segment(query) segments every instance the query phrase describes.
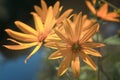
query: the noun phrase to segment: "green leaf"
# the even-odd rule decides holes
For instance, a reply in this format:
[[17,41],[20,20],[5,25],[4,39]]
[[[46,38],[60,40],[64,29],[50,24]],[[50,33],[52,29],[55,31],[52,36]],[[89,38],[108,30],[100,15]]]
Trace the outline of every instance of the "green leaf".
[[98,33],[94,35],[93,38],[96,42],[103,42],[103,36],[99,33]]
[[104,40],[104,43],[111,45],[120,45],[120,39],[118,35],[113,35],[115,36],[112,36]]

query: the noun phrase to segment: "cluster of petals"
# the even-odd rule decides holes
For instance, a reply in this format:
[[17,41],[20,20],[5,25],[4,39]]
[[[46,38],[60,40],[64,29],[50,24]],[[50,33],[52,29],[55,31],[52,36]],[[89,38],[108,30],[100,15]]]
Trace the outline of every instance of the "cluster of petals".
[[[60,6],[60,2],[58,1],[53,5],[55,6],[49,6],[49,8],[44,0],[41,0],[41,7],[40,7],[36,5],[34,6],[35,12],[31,12],[32,15],[34,20],[34,24],[35,24],[33,27],[24,23],[20,21],[15,21],[15,25],[21,30],[19,32],[8,28],[9,29],[5,29],[5,30],[10,37],[10,38],[7,39],[16,44],[8,45],[10,44],[2,45],[5,47],[12,50],[21,50],[33,47],[35,47],[31,53],[26,57],[25,62],[26,64],[27,62],[27,60],[37,52],[41,47],[43,45],[50,48],[55,49],[57,50],[49,56],[49,59],[57,59],[61,58],[62,61],[58,69],[58,76],[62,76],[68,69],[70,65],[73,73],[75,77],[78,77],[80,74],[80,60],[82,60],[90,66],[94,70],[96,70],[96,66],[94,62],[89,56],[90,55],[98,57],[102,57],[102,55],[96,50],[92,48],[96,48],[105,46],[104,44],[100,43],[94,42],[93,37],[95,34],[99,29],[99,24],[95,21],[97,20],[89,19],[88,20],[87,15],[82,15],[82,12],[78,13],[80,14],[75,14],[71,16],[70,15],[73,10],[74,9],[70,9],[66,10],[63,14],[61,14],[62,6]],[[101,18],[105,20],[116,21],[118,21],[119,20],[114,17],[118,17],[118,14],[114,13],[115,12],[107,13],[108,4],[105,4],[98,10],[97,11],[89,1],[86,1],[87,4],[90,9],[93,13],[94,14]],[[95,1],[97,0],[93,0],[93,3],[97,2]],[[100,14],[102,13],[103,15]]]
[[[57,49],[57,51],[53,52],[49,57],[49,59],[57,59],[62,58],[62,61],[58,69],[58,76],[61,76],[66,72],[70,65],[73,73],[75,77],[78,77],[80,73],[80,59],[81,59],[91,67],[94,69],[92,70],[96,70],[96,68],[95,64],[91,58],[87,55],[97,56],[95,57],[100,57],[102,56],[99,52],[91,48],[95,48],[104,46],[104,44],[100,43],[93,42],[92,38],[94,34],[98,31],[99,25],[93,20],[88,20],[86,15],[82,15],[81,11],[80,13],[73,16],[73,20],[69,19],[68,19],[64,21],[63,20],[63,24],[56,28],[54,31],[56,34],[57,35],[56,38],[54,38],[55,34],[51,34],[51,37],[46,39],[46,46],[55,49]],[[58,39],[57,37],[58,35]]]

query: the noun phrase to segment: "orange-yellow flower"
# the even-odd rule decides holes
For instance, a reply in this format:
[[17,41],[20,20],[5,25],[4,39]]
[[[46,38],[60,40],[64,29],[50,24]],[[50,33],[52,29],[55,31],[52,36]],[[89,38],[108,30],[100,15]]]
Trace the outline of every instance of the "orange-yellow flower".
[[[49,56],[49,59],[54,59],[63,58],[63,59],[59,67],[58,72],[58,76],[62,76],[67,70],[70,64],[71,64],[72,71],[75,77],[78,77],[80,73],[80,59],[81,59],[91,67],[95,70],[96,70],[96,67],[94,63],[90,57],[89,58],[88,54],[91,55],[98,57],[101,57],[101,54],[97,51],[91,48],[95,48],[104,46],[104,44],[100,43],[92,42],[94,41],[89,41],[98,30],[99,25],[96,23],[91,21],[91,23],[87,22],[86,23],[87,19],[87,17],[86,19],[83,15],[82,17],[82,13],[79,13],[76,18],[72,21],[69,19],[68,18],[65,22],[64,20],[62,27],[64,27],[64,31],[59,30],[58,27],[55,29],[55,33],[60,37],[58,39],[53,37],[54,38],[52,38],[47,41],[49,42],[45,44],[46,46],[57,49],[57,51],[56,51]],[[85,27],[84,24],[88,26]]]
[[[111,21],[119,22],[120,20],[117,18],[120,17],[120,15],[118,13],[114,12],[108,12],[108,5],[109,4],[105,3],[98,9],[95,9],[94,5],[92,5],[92,3],[90,1],[86,0],[86,3],[88,7],[94,15],[95,15],[100,18],[104,20]],[[96,2],[96,1],[95,0],[95,2]],[[94,4],[94,3],[93,2],[93,4]]]
[[[37,52],[42,45],[44,41],[44,40],[47,36],[53,27],[56,21],[55,20],[54,15],[53,17],[53,12],[51,7],[49,7],[49,9],[46,15],[47,15],[46,18],[46,20],[44,24],[42,23],[41,19],[37,14],[33,12],[31,13],[33,16],[35,25],[35,29],[34,29],[30,26],[20,21],[15,21],[15,25],[23,32],[19,32],[9,29],[4,30],[8,33],[8,35],[10,36],[15,39],[7,39],[15,43],[18,43],[15,45],[3,45],[7,48],[13,50],[19,50],[26,49],[31,47],[36,46],[33,51],[29,54],[25,60],[25,64],[29,58]],[[19,42],[20,41],[22,42]]]
[[[61,6],[60,8],[60,3],[61,2],[57,1],[52,8],[53,12],[53,14],[56,20],[56,24],[58,24],[62,22],[62,21],[68,17],[73,10],[74,9],[69,9],[65,11],[62,15],[60,15],[63,7]],[[46,19],[46,16],[48,9],[47,5],[44,0],[41,0],[41,9],[39,6],[35,5],[34,8],[36,12],[36,13],[41,17],[43,24]]]

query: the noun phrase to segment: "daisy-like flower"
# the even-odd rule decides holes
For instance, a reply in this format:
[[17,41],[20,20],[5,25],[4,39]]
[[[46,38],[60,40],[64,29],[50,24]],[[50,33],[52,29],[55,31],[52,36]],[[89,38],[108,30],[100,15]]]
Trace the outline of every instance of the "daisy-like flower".
[[[48,12],[46,18],[46,20],[44,24],[42,23],[41,19],[36,13],[32,12],[31,13],[33,16],[35,25],[35,29],[34,29],[30,26],[20,21],[15,21],[15,25],[23,32],[19,32],[9,29],[5,29],[5,30],[8,34],[10,36],[13,38],[15,39],[8,38],[10,39],[7,39],[13,42],[18,44],[14,45],[4,45],[4,47],[5,47],[12,50],[19,50],[26,49],[31,47],[36,46],[33,51],[29,54],[25,60],[25,64],[29,58],[37,52],[42,45],[44,41],[44,40],[47,36],[53,27],[56,21],[55,20],[54,15],[53,17],[52,7],[49,7]],[[19,42],[20,41],[22,42]]]
[[[58,24],[62,22],[62,21],[68,17],[73,10],[74,9],[70,9],[66,10],[61,16],[60,14],[62,10],[63,6],[60,6],[60,2],[58,1],[57,1],[52,8],[53,10],[53,14],[56,20],[56,24]],[[35,4],[34,8],[36,12],[41,18],[43,23],[45,22],[46,18],[46,16],[48,9],[47,5],[44,0],[41,0],[41,7],[40,7],[36,5]]]
[[[46,46],[57,49],[57,51],[53,52],[49,57],[49,59],[56,59],[63,58],[63,59],[58,69],[58,76],[62,76],[67,70],[71,63],[71,65],[72,71],[75,77],[78,77],[80,73],[80,59],[81,59],[91,67],[94,69],[92,70],[96,70],[96,67],[94,62],[93,61],[88,55],[96,56],[97,57],[101,57],[101,54],[97,51],[91,48],[95,48],[104,46],[105,45],[101,43],[97,43],[90,40],[93,36],[98,30],[99,25],[98,24],[94,22],[86,24],[85,25],[88,25],[87,27],[84,26],[84,23],[86,22],[86,17],[85,19],[83,15],[82,17],[82,13],[79,13],[75,19],[76,20],[70,21],[72,20],[68,19],[65,21],[63,23],[62,27],[64,27],[64,31],[62,31],[57,28],[55,29],[55,33],[58,35],[61,40],[60,40],[56,38],[54,40],[54,37],[48,40],[49,42],[50,43],[46,43]],[[89,28],[91,29],[86,29]],[[90,24],[89,26],[88,24]]]
[[93,0],[93,6],[92,3],[90,1],[86,0],[86,3],[91,12],[98,17],[104,20],[111,21],[119,22],[120,20],[117,18],[120,17],[120,15],[118,13],[114,12],[108,12],[108,5],[109,4],[105,3],[98,9],[95,9],[94,5],[96,1]]

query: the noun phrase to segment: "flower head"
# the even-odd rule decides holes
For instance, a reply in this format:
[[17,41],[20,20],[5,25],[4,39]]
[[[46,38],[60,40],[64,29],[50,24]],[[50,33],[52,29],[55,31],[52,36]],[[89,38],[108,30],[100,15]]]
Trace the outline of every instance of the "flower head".
[[15,21],[15,25],[23,32],[19,32],[9,29],[4,30],[8,33],[8,35],[10,36],[15,39],[7,39],[15,43],[18,43],[15,45],[4,45],[4,47],[5,47],[12,50],[19,50],[26,49],[31,47],[36,46],[32,52],[31,52],[29,56],[28,55],[26,59],[25,60],[25,64],[29,58],[37,52],[42,45],[45,39],[53,27],[55,23],[56,22],[54,17],[53,16],[52,8],[50,7],[49,6],[49,10],[48,10],[45,23],[43,24],[40,17],[35,13],[34,12],[30,13],[33,15],[35,25],[35,29],[34,29],[30,26],[20,21]]
[[[120,17],[120,15],[118,13],[114,12],[108,12],[108,5],[109,4],[105,3],[98,9],[95,9],[94,4],[95,4],[94,2],[92,6],[92,3],[90,1],[86,0],[86,3],[88,7],[94,15],[95,15],[100,18],[104,20],[111,21],[119,22],[120,20],[117,18]],[[95,1],[95,2],[96,2],[97,1]],[[94,0],[93,0],[93,1],[94,1]]]
[[[63,6],[60,6],[60,2],[58,1],[57,1],[52,8],[54,17],[55,17],[57,25],[58,24],[62,22],[62,21],[68,17],[73,10],[74,9],[70,9],[66,10],[61,16],[60,14],[62,10]],[[41,0],[41,7],[40,7],[36,5],[35,4],[34,8],[36,12],[41,18],[43,23],[45,22],[46,18],[46,16],[48,9],[47,5],[44,0]]]
[[[72,22],[70,19],[68,19],[64,21],[62,27],[65,29],[61,32],[62,31],[57,28],[55,29],[55,33],[59,36],[58,40],[57,38],[52,38],[48,40],[50,42],[45,44],[45,45],[49,47],[57,49],[57,51],[52,53],[49,57],[49,59],[54,59],[63,58],[63,59],[59,67],[58,72],[58,76],[60,76],[64,74],[67,70],[71,63],[71,65],[72,71],[75,77],[78,77],[80,73],[80,59],[81,59],[91,67],[95,70],[96,70],[96,67],[94,63],[90,57],[89,58],[88,54],[91,55],[98,57],[101,57],[101,54],[97,51],[91,48],[95,48],[104,46],[105,45],[101,43],[97,43],[90,40],[93,36],[98,30],[99,25],[96,23],[92,21],[87,19],[86,17],[85,19],[85,15],[83,16],[82,17],[82,13],[79,13]],[[92,23],[89,23],[90,22]],[[88,26],[85,26],[86,25]]]

